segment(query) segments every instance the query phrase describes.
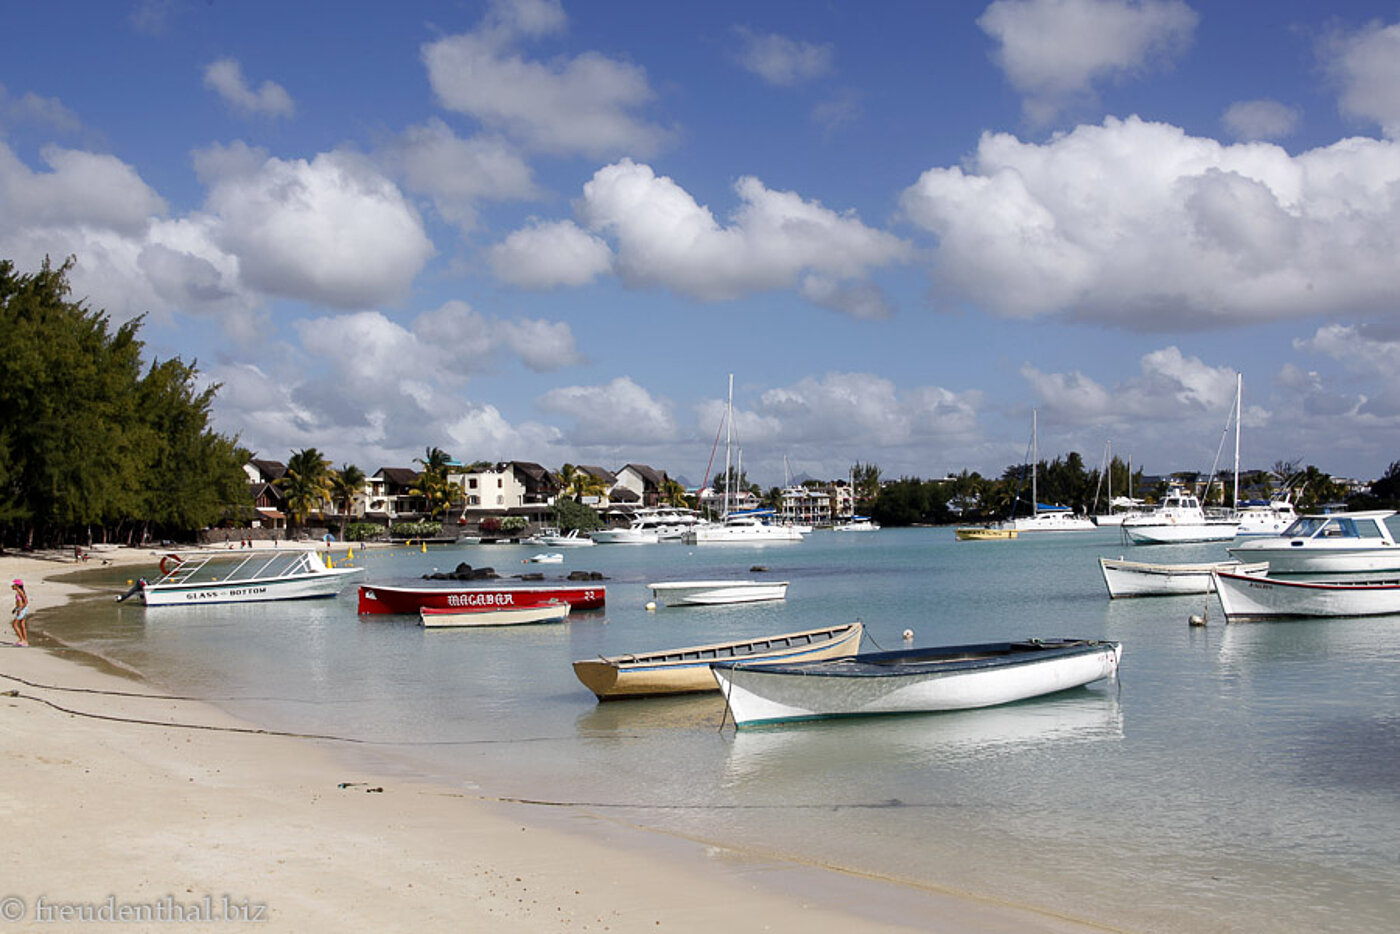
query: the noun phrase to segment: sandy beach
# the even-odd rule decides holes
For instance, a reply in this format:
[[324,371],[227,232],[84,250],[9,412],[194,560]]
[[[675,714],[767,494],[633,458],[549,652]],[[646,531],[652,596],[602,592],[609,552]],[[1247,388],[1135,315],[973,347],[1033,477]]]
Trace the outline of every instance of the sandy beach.
[[15,646],[7,623],[0,652],[3,727],[0,731],[0,812],[9,831],[0,906],[6,929],[78,930],[101,920],[123,930],[220,929],[258,924],[287,931],[766,931],[1078,932],[1105,929],[962,893],[898,884],[768,854],[745,853],[634,826],[576,807],[550,807],[490,798],[472,791],[353,771],[331,742],[263,733],[204,702],[163,697],[148,686],[74,654],[43,634],[68,601],[89,592],[63,576],[94,563],[153,564],[150,550],[101,550],[80,566],[70,556],[0,557],[0,577],[25,579],[32,605],[29,649]]

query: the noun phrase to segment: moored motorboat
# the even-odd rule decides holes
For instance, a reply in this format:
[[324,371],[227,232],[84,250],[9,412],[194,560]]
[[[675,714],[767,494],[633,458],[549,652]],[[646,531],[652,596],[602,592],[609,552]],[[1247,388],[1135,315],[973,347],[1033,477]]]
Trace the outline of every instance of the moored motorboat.
[[1125,518],[1120,527],[1127,540],[1136,545],[1198,543],[1233,540],[1240,524],[1236,518],[1208,516],[1203,509],[1198,498],[1190,492],[1177,488],[1170,490],[1160,505],[1149,513]]
[[1018,529],[994,526],[969,526],[955,528],[955,536],[958,541],[984,541],[1017,539]]
[[869,532],[878,531],[882,528],[879,523],[874,521],[870,516],[853,515],[832,525],[832,530],[839,532]]
[[1366,616],[1400,614],[1400,578],[1339,581],[1293,580],[1216,571],[1213,575],[1217,594],[1227,622],[1286,618]]
[[1392,510],[1329,513],[1312,513],[1301,516],[1279,536],[1248,540],[1228,549],[1232,556],[1245,561],[1268,560],[1271,574],[1313,574],[1400,571],[1400,550],[1385,520],[1396,514]]
[[519,607],[558,601],[567,603],[577,610],[590,610],[604,607],[607,592],[603,585],[591,584],[576,586],[524,586],[414,587],[368,584],[359,586],[358,609],[359,614],[418,614],[422,608]]
[[152,583],[142,580],[118,600],[138,594],[146,606],[188,605],[333,597],[345,587],[351,577],[361,573],[363,568],[330,568],[315,551],[289,548],[228,553],[224,552],[181,558],[174,555],[165,555],[160,561],[161,577]]
[[563,563],[564,557],[562,553],[555,552],[553,553],[540,553],[524,559],[524,563],[547,563],[554,564]]
[[568,603],[555,601],[527,607],[488,607],[484,606],[448,608],[422,607],[419,612],[421,625],[428,628],[509,626],[561,622],[568,618],[571,608]]
[[1213,589],[1211,572],[1217,570],[1246,574],[1265,574],[1268,570],[1268,562],[1259,562],[1247,564],[1234,560],[1201,563],[1161,564],[1100,557],[1099,561],[1103,578],[1111,599],[1118,598],[1210,593]]
[[843,659],[809,663],[780,663],[716,662],[712,667],[736,725],[742,727],[781,722],[837,717],[960,710],[1008,703],[1085,685],[1116,673],[1121,654],[1120,642],[1055,639],[925,648],[862,654]]
[[670,606],[685,605],[710,605],[744,603],[785,599],[788,581],[720,580],[695,580],[691,581],[671,581],[648,583],[648,588],[657,602]]
[[864,626],[858,622],[745,640],[575,661],[572,666],[578,679],[601,700],[718,690],[718,684],[710,669],[712,662],[729,660],[810,661],[848,656],[859,651]]

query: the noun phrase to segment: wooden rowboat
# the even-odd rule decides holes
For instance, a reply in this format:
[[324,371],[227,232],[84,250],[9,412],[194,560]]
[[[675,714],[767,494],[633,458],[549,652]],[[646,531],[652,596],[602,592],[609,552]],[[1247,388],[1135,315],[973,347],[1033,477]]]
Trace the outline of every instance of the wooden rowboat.
[[1250,576],[1218,571],[1214,575],[1216,588],[1227,622],[1284,618],[1368,616],[1400,614],[1400,579],[1314,580],[1290,580],[1264,576]]
[[1270,569],[1267,562],[1245,564],[1234,560],[1216,562],[1176,564],[1158,564],[1100,557],[1099,561],[1103,578],[1111,599],[1133,597],[1190,594],[1206,594],[1215,591],[1210,572],[1217,570],[1242,574],[1264,574]]
[[432,628],[506,626],[561,622],[568,618],[571,607],[569,603],[557,602],[527,607],[468,607],[446,608],[422,607],[419,612],[421,626]]
[[1116,673],[1121,653],[1120,642],[1053,639],[929,648],[862,654],[840,659],[807,663],[719,662],[711,666],[737,727],[763,724],[836,717],[959,710],[1004,704],[1085,685]]
[[698,692],[718,690],[718,686],[710,668],[712,663],[725,660],[813,661],[850,655],[859,652],[864,627],[859,621],[848,624],[746,640],[575,661],[573,668],[578,679],[601,700]]

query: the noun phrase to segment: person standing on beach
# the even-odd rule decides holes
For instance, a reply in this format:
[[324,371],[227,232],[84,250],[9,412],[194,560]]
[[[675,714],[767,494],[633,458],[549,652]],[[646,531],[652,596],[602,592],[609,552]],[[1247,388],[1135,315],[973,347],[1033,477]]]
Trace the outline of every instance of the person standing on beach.
[[23,580],[15,579],[12,583],[12,589],[15,595],[15,603],[12,613],[12,625],[20,646],[27,646],[27,624],[26,620],[29,604],[29,600],[25,591]]

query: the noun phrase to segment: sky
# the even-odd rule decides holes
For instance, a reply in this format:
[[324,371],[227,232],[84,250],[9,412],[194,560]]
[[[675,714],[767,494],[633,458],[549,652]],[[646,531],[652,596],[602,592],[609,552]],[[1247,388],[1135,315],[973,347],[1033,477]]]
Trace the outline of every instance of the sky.
[[697,483],[713,460],[733,374],[735,454],[753,482],[845,477],[855,462],[877,465],[886,479],[1000,472],[1026,458],[1034,413],[1041,459],[1077,452],[1095,469],[1107,450],[1151,474],[1231,466],[1236,374],[1242,374],[1241,467],[1312,464],[1336,477],[1374,479],[1400,458],[1400,1],[998,0],[983,2],[513,0],[287,3],[252,0],[53,0],[8,5],[0,78],[0,254],[24,274],[73,255],[72,295],[119,323],[139,316],[149,361],[179,356],[218,386],[212,425],[268,460],[314,446],[336,466],[407,467],[437,446],[459,460],[652,466]]

